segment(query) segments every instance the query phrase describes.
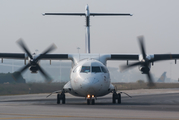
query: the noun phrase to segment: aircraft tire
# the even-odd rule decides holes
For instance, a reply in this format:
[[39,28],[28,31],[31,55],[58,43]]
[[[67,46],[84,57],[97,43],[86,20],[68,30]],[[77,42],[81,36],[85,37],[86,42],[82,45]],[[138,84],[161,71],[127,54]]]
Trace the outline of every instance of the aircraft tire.
[[87,99],[87,105],[90,105],[90,99]]
[[65,104],[66,100],[64,92],[62,95],[61,93],[62,99],[62,104]]
[[60,94],[57,94],[57,104],[60,104]]
[[116,100],[115,95],[116,97],[115,93],[113,93],[112,102],[114,105],[116,102]]
[[118,104],[121,104],[121,94],[119,92],[118,97]]
[[92,105],[96,104],[95,103],[95,99],[92,99]]

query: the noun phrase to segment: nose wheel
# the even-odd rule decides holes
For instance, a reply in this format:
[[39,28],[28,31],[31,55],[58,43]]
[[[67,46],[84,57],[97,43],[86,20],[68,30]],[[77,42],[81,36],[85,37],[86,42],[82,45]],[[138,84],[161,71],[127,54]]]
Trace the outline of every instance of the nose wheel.
[[87,97],[87,105],[91,105],[90,104],[94,105],[95,103],[95,99],[94,95],[90,96],[89,94]]
[[62,101],[62,104],[65,104],[66,100],[65,95],[66,94],[62,92],[61,94],[57,94],[57,104],[60,104],[60,101]]

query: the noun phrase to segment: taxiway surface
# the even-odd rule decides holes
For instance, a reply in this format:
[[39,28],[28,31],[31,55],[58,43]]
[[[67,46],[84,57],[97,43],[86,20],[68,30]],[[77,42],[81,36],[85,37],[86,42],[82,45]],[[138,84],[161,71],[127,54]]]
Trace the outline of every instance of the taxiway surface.
[[102,97],[97,99],[95,105],[86,105],[86,101],[84,98],[76,97],[66,94],[66,104],[62,105],[63,104],[57,105],[56,102],[56,95],[52,95],[49,99],[45,97],[49,94],[38,94],[22,95],[4,96],[0,96],[0,119],[23,119],[34,120],[38,119],[49,120],[49,119],[54,120],[89,120],[93,119],[94,120],[98,119],[109,120],[129,120],[133,119],[140,120],[179,120],[179,89],[143,89],[139,90],[126,90],[124,91],[132,96],[132,99],[122,94],[122,104],[112,104],[112,94]]

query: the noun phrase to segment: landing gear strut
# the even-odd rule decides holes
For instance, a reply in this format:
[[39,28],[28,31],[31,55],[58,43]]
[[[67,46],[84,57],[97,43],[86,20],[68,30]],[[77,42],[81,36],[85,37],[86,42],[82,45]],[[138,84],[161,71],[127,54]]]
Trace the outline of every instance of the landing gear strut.
[[62,100],[62,104],[65,104],[66,100],[65,97],[65,93],[62,92],[61,94],[57,94],[57,104],[60,104],[60,100]]
[[112,103],[115,104],[116,102],[116,98],[118,100],[118,104],[121,104],[121,94],[119,92],[118,94],[114,91],[112,99]]

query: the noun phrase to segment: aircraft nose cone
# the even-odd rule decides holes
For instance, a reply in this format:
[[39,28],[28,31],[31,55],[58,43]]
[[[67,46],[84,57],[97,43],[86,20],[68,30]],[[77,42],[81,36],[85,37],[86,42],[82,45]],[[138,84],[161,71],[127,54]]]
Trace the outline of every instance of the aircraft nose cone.
[[88,93],[87,94],[95,95],[95,94],[100,88],[99,89],[100,79],[99,78],[93,77],[88,77],[90,78],[86,78],[84,81],[82,85],[84,90]]

